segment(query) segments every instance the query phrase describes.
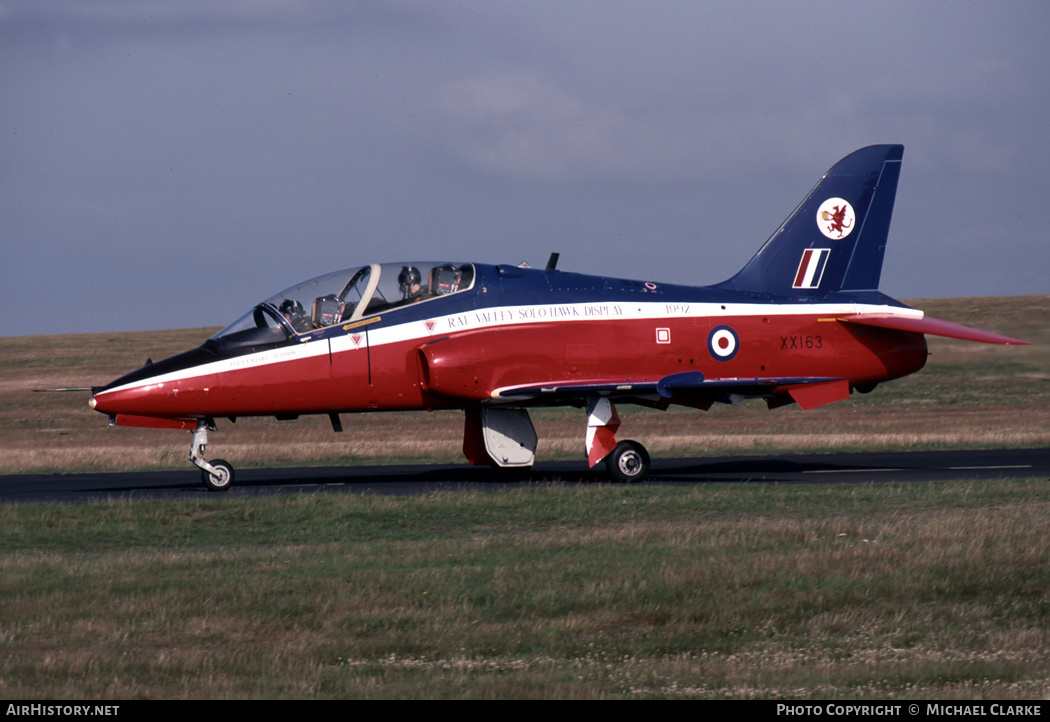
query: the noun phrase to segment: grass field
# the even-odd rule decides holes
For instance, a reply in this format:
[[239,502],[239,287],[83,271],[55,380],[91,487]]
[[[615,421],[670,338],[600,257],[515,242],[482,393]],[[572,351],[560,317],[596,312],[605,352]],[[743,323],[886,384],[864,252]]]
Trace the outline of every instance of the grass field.
[[1045,480],[855,486],[704,485],[695,487],[537,486],[493,493],[445,493],[405,498],[330,495],[232,500],[210,496],[183,502],[0,507],[0,697],[7,698],[696,698],[883,699],[898,698],[1044,699],[1050,689],[1050,557],[1045,535],[1050,503]]
[[[511,491],[396,498],[341,495],[253,498],[206,495],[185,502],[0,506],[0,697],[7,699],[250,698],[486,698],[1045,699],[1050,692],[1050,557],[1046,541],[1050,499],[1046,479],[1016,481],[822,486],[706,484],[690,487],[525,485]],[[924,371],[871,393],[819,410],[714,407],[711,412],[626,411],[623,434],[642,440],[655,452],[687,455],[865,449],[1033,446],[1050,442],[1050,371],[1046,358],[1050,296],[919,302],[930,314],[1031,340],[1034,346],[1006,348],[931,339],[932,358]],[[0,339],[0,472],[185,467],[188,433],[111,428],[75,394],[33,394],[32,388],[95,384],[201,342],[208,330]],[[459,413],[344,416],[345,434],[333,435],[325,419],[290,422],[245,419],[212,435],[213,450],[238,465],[458,459],[462,421]],[[546,411],[535,414],[543,458],[579,457],[584,420],[580,412]]]

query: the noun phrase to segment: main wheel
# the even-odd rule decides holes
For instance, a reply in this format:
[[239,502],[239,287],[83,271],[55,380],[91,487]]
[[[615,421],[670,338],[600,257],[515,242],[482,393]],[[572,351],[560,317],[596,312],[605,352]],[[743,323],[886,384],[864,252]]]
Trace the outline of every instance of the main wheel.
[[202,482],[209,491],[227,491],[233,483],[234,479],[234,471],[231,465],[224,460],[218,459],[210,462],[211,466],[215,468],[217,474],[213,474],[205,470],[201,471]]
[[650,465],[650,458],[643,445],[635,441],[626,440],[617,444],[613,451],[606,457],[606,470],[615,481],[630,483],[641,481],[647,476]]

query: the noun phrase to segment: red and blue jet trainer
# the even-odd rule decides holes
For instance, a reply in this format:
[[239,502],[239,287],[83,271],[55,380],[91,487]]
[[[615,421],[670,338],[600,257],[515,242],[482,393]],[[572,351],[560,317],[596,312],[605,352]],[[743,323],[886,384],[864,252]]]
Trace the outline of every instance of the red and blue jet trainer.
[[637,441],[617,441],[617,404],[636,404],[663,409],[675,404],[700,408],[757,397],[773,408],[796,402],[804,410],[835,402],[922,369],[928,355],[924,333],[1002,345],[1025,342],[931,318],[877,291],[903,154],[902,145],[878,145],[860,149],[835,164],[739,273],[723,283],[703,288],[556,271],[556,254],[545,270],[461,262],[416,262],[369,264],[329,273],[275,294],[193,350],[145,366],[93,391],[90,405],[117,425],[193,430],[189,459],[200,468],[204,484],[212,490],[228,490],[235,476],[227,461],[204,459],[208,435],[218,417],[328,415],[335,431],[341,430],[339,413],[436,409],[465,410],[464,453],[471,464],[528,468],[534,461],[537,438],[527,408],[539,406],[575,406],[587,410],[585,449],[591,467],[605,460],[609,475],[621,481],[639,481],[648,473],[649,455]]

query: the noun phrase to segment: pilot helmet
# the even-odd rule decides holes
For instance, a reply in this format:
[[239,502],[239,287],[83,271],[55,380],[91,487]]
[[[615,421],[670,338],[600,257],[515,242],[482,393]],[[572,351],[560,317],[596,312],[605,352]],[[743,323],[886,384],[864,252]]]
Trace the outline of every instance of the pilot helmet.
[[304,315],[304,308],[301,303],[293,299],[285,299],[282,303],[279,309],[280,313],[284,315],[295,316],[300,316]]
[[413,266],[403,266],[399,274],[398,279],[399,286],[402,293],[406,293],[410,291],[412,286],[417,284],[421,284],[421,275],[419,270]]

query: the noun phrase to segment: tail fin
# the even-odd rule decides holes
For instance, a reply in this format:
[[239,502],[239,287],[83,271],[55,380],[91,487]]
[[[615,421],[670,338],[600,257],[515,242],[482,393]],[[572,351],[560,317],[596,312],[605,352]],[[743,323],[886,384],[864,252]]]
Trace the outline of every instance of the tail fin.
[[875,145],[858,150],[845,157],[829,170],[802,202],[741,271],[716,288],[798,298],[820,298],[839,291],[877,291],[903,154],[903,145]]

